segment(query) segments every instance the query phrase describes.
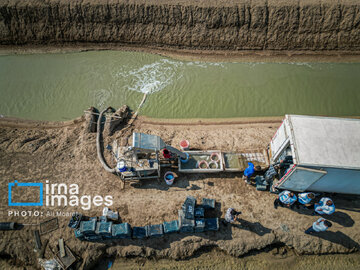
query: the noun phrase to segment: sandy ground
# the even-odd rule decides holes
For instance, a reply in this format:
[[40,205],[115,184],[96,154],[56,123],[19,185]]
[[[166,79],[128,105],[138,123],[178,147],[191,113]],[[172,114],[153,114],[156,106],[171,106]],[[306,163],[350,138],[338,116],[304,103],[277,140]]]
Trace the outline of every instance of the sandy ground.
[[[137,268],[142,269],[241,269],[254,270],[258,269],[277,270],[306,270],[310,269],[325,270],[331,269],[334,270],[344,270],[342,269],[352,270],[359,269],[360,265],[360,258],[359,253],[330,255],[324,255],[320,256],[314,255],[299,256],[295,254],[290,250],[285,248],[275,248],[268,252],[264,252],[239,258],[227,255],[222,252],[214,250],[201,254],[190,259],[177,261],[168,259],[154,260],[150,260],[139,258],[128,259],[124,258],[118,259],[113,262],[112,270],[120,269],[124,270]],[[108,261],[105,260],[99,267],[108,265]]]
[[[79,207],[8,207],[8,183],[17,180],[21,182],[43,182],[47,179],[51,183],[79,184],[81,195],[90,195],[113,196],[114,202],[112,209],[119,211],[122,221],[131,223],[133,227],[170,221],[177,218],[177,212],[187,196],[192,195],[199,200],[204,197],[217,199],[217,208],[213,214],[222,217],[229,206],[241,211],[242,222],[233,226],[221,226],[220,231],[194,234],[174,234],[158,239],[109,241],[105,243],[80,242],[73,235],[73,231],[67,227],[69,217],[59,217],[59,229],[40,237],[43,243],[48,239],[50,248],[55,251],[58,238],[64,238],[66,243],[81,260],[78,267],[85,269],[93,267],[102,256],[184,259],[216,248],[230,255],[237,256],[275,246],[285,246],[297,255],[304,254],[348,253],[359,250],[360,234],[356,224],[360,219],[360,201],[358,197],[350,196],[332,196],[338,211],[329,218],[334,224],[330,231],[318,236],[307,236],[303,232],[316,219],[307,210],[273,209],[274,195],[267,192],[260,192],[243,182],[239,173],[224,173],[211,175],[201,174],[180,174],[173,186],[169,187],[162,181],[148,180],[141,185],[127,185],[122,189],[121,180],[116,176],[105,172],[98,160],[96,154],[95,135],[87,132],[87,123],[81,118],[71,122],[54,124],[0,120],[0,172],[1,190],[0,205],[1,221],[9,221],[27,224],[35,224],[50,219],[47,211],[81,212],[87,216],[101,216],[103,206],[93,207],[89,210],[84,210]],[[190,125],[178,122],[171,124],[143,118],[135,121],[133,127],[123,132],[116,132],[111,138],[104,133],[104,144],[106,145],[116,139],[123,145],[130,145],[132,131],[159,135],[168,143],[176,147],[181,139],[189,139],[192,148],[234,151],[266,147],[281,122],[278,118],[247,121],[215,122],[217,123],[193,121]],[[0,255],[6,265],[26,266],[27,270],[35,268],[37,261],[34,250],[33,230],[38,226],[25,226],[23,230],[0,232]],[[45,212],[42,217],[30,216],[9,216],[9,211],[37,210]],[[22,194],[14,199],[29,198],[35,195],[29,190],[23,190]],[[45,253],[46,258],[54,257],[48,247]],[[108,162],[113,165],[110,155],[106,152],[105,156]]]

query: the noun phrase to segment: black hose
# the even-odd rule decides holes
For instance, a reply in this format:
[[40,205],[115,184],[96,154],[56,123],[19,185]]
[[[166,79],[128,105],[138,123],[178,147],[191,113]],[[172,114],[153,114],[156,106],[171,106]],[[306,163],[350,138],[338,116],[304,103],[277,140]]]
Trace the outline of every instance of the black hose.
[[15,230],[16,228],[16,223],[12,222],[1,222],[0,225],[0,231],[9,230]]
[[98,158],[100,162],[104,168],[107,172],[114,173],[116,172],[116,168],[110,168],[105,161],[102,153],[100,145],[101,131],[101,122],[103,114],[108,110],[108,108],[100,112],[97,123],[97,139],[96,137],[97,152]]

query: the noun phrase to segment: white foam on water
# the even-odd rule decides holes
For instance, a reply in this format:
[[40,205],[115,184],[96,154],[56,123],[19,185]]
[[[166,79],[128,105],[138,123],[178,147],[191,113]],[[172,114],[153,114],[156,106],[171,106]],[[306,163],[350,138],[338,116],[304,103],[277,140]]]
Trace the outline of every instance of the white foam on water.
[[242,63],[250,67],[250,69],[253,69],[257,66],[267,64],[264,62],[244,62],[246,63]]
[[[195,61],[196,62],[186,62],[176,61],[168,59],[162,59],[157,61],[150,64],[146,64],[141,67],[128,70],[122,68],[113,74],[118,81],[117,86],[122,88],[128,90],[134,91],[142,93],[151,94],[162,90],[168,86],[172,84],[183,77],[184,69],[188,66],[193,66],[197,68],[207,68],[210,66],[225,68],[224,63],[211,63]],[[125,85],[118,85],[121,83],[125,83]]]
[[189,66],[193,66],[201,68],[207,68],[213,66],[218,67],[225,68],[227,67],[223,64],[225,63],[219,62],[205,62],[195,61],[193,62],[187,62],[186,65]]
[[[289,65],[302,66],[303,66],[307,67],[311,69],[315,69],[314,65],[310,64],[312,63],[302,62],[275,62],[270,64]],[[244,64],[248,65],[251,68],[249,69],[254,69],[256,66],[269,64],[268,62],[245,62]]]
[[288,64],[291,64],[299,66],[305,66],[311,69],[315,69],[314,68],[313,64],[312,66],[311,63],[303,62],[292,62]]
[[131,71],[118,72],[116,76],[119,77],[123,77],[127,82],[126,89],[143,93],[149,94],[157,92],[162,90],[166,87],[182,77],[182,72],[181,68],[184,64],[181,62],[172,61],[167,59],[162,59],[151,64],[147,64],[139,68],[130,70]]

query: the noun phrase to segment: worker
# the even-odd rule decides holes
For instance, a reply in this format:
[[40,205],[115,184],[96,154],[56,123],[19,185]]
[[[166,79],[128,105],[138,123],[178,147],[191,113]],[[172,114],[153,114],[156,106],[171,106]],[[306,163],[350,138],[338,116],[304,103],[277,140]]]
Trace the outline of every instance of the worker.
[[225,215],[225,224],[232,223],[236,222],[234,221],[239,221],[238,217],[236,217],[242,213],[240,212],[239,212],[232,208],[228,208],[228,209]]
[[247,184],[250,184],[250,178],[254,173],[255,171],[254,164],[250,162],[248,162],[248,167],[245,169],[244,173],[243,178]]
[[296,205],[301,205],[309,209],[313,206],[313,201],[315,197],[315,194],[310,192],[303,192],[305,193],[300,193],[297,195],[298,199],[298,204]]
[[293,163],[293,159],[292,156],[285,156],[285,158],[284,159],[280,161],[279,165],[280,169],[286,169],[290,167]]
[[268,170],[265,172],[264,177],[266,181],[266,182],[270,183],[272,182],[274,177],[278,174],[276,167],[277,166],[270,165]]
[[278,170],[279,177],[282,178],[291,168],[293,164],[293,160],[292,156],[285,156],[285,158],[274,164],[273,164],[275,169]]
[[319,218],[318,220],[313,223],[313,225],[306,230],[305,233],[308,234],[325,231],[332,226],[332,223],[329,221],[323,218]]
[[282,207],[288,207],[293,208],[294,203],[297,201],[297,198],[295,194],[294,193],[287,190],[285,190],[279,194],[277,199],[275,199],[274,203],[274,207],[276,210],[279,205]]
[[314,210],[313,214],[317,214],[316,213],[321,215],[324,214],[330,215],[334,213],[335,211],[335,206],[333,202],[330,198],[324,197],[319,202],[314,204]]

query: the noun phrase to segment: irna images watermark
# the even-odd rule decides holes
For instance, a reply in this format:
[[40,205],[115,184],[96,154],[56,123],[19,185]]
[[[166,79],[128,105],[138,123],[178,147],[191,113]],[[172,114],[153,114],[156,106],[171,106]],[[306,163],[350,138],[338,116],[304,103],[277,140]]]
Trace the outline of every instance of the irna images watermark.
[[[14,182],[8,184],[8,205],[11,206],[57,206],[68,206],[75,207],[80,206],[84,210],[90,210],[92,206],[106,206],[108,207],[113,205],[113,197],[110,195],[105,196],[97,195],[92,196],[90,195],[80,195],[80,189],[78,184],[53,183],[49,183],[49,180],[46,180],[44,184],[40,182],[32,183],[26,183],[18,182],[16,179]],[[39,195],[36,201],[26,202],[18,202],[14,201],[16,190],[17,187],[36,189]]]

